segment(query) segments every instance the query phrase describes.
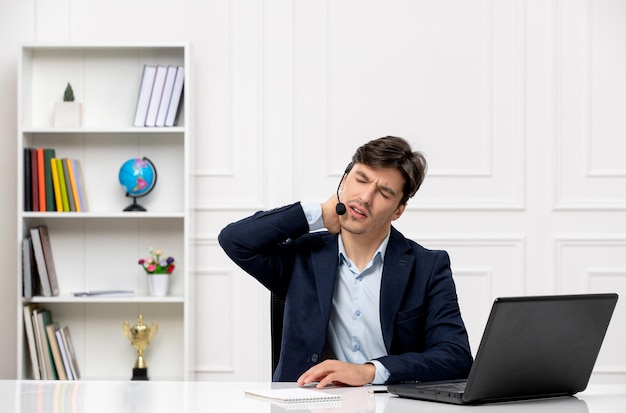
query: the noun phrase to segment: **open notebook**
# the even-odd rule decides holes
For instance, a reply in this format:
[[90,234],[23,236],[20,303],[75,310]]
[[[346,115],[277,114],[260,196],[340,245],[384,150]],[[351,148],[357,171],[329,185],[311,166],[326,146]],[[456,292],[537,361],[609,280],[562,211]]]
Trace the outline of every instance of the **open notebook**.
[[473,365],[467,380],[430,383],[406,383],[387,386],[388,391],[401,397],[458,404],[471,404],[572,395],[586,388],[618,299],[617,294],[570,295],[499,298],[495,300]]

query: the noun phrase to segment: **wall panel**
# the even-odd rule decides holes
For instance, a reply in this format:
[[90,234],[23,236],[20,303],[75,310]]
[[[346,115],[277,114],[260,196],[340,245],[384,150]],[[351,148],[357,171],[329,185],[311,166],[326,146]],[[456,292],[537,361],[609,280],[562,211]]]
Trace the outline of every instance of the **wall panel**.
[[596,366],[596,371],[606,373],[626,373],[626,356],[623,350],[623,344],[626,340],[626,332],[623,327],[626,323],[626,305],[623,300],[626,295],[626,238],[600,238],[591,236],[587,238],[576,238],[560,237],[555,240],[555,251],[557,274],[559,282],[559,293],[599,293],[614,292],[620,295],[609,329]]
[[296,33],[299,52],[296,56],[296,127],[300,158],[297,172],[301,185],[295,190],[303,198],[325,196],[330,183],[340,176],[355,148],[370,139],[386,135],[404,136],[429,157],[429,180],[422,190],[419,204],[411,205],[423,209],[515,209],[524,207],[524,130],[523,126],[524,30],[520,3],[491,1],[430,3],[394,1],[386,3],[364,2],[336,2],[299,4],[296,8]]
[[626,20],[626,8],[623,2],[609,1],[577,1],[559,2],[561,9],[558,24],[558,65],[557,70],[558,92],[557,100],[558,114],[558,129],[556,152],[556,208],[580,210],[593,209],[616,209],[623,210],[626,206],[626,192],[614,189],[626,186],[626,167],[620,154],[626,129],[622,114],[626,108],[626,79],[621,74],[626,67],[626,55],[622,52],[626,45],[626,27],[616,22]]

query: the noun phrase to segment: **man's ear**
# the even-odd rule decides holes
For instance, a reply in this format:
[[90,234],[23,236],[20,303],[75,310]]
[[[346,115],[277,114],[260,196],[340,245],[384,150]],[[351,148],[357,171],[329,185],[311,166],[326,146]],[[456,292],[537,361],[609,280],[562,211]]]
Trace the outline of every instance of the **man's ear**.
[[392,221],[394,221],[398,219],[403,213],[406,207],[406,204],[400,204],[392,216]]

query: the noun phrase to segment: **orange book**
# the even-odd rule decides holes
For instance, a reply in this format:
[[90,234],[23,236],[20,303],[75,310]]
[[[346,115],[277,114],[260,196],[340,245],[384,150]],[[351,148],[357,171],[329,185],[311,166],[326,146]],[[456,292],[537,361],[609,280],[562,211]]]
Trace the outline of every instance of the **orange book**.
[[46,212],[46,203],[45,180],[44,157],[44,153],[43,148],[36,148],[37,156],[38,170],[37,168],[38,176],[38,186],[39,212]]

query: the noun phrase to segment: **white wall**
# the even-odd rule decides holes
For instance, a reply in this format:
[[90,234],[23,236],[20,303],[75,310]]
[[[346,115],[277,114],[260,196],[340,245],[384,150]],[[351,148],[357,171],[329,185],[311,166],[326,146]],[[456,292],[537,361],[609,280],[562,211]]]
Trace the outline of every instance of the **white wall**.
[[[475,351],[491,302],[495,296],[616,291],[626,298],[626,125],[623,121],[626,110],[626,2],[618,0],[337,0],[139,1],[5,0],[0,7],[0,83],[0,136],[3,141],[1,181],[10,202],[1,202],[0,218],[3,234],[0,260],[6,269],[0,325],[4,332],[15,332],[15,195],[16,63],[21,42],[89,42],[190,41],[192,52],[195,154],[193,173],[195,230],[192,242],[197,260],[191,266],[196,285],[195,364],[197,380],[252,380],[269,378],[268,295],[230,263],[215,241],[219,230],[227,223],[258,210],[297,200],[324,200],[332,193],[354,149],[367,140],[389,134],[404,136],[427,155],[431,166],[426,182],[396,226],[408,236],[429,247],[450,251],[461,303]],[[597,381],[626,380],[625,328],[626,304],[620,301],[596,368]],[[0,378],[15,377],[15,343],[7,333],[0,343]]]

